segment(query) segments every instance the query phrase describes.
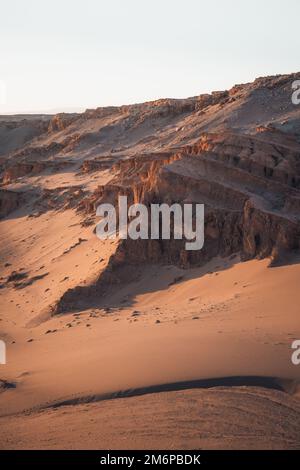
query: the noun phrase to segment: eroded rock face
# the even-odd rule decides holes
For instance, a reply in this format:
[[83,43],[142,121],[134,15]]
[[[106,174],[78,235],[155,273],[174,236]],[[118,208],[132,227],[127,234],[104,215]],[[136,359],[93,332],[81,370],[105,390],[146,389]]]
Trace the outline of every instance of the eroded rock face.
[[58,132],[63,130],[71,124],[76,119],[78,115],[76,114],[75,114],[60,113],[54,116],[53,116],[49,123],[48,130],[49,133]]
[[15,181],[20,177],[27,175],[37,174],[43,171],[48,166],[44,163],[40,162],[21,162],[15,164],[4,170],[3,177],[3,184],[9,184]]
[[110,156],[105,157],[105,156],[102,157],[84,161],[81,167],[81,171],[84,173],[88,173],[97,171],[110,168],[113,165],[114,161]]
[[0,189],[0,218],[6,217],[9,214],[18,208],[25,196],[21,194],[13,191],[11,191],[4,189]]
[[186,267],[200,264],[217,255],[228,255],[240,251],[245,258],[268,256],[277,251],[298,249],[300,239],[299,210],[300,184],[299,151],[279,145],[274,145],[252,136],[243,136],[230,133],[203,135],[196,144],[179,149],[176,153],[153,154],[142,158],[134,158],[119,162],[116,166],[117,175],[110,184],[99,188],[93,196],[82,202],[87,212],[94,212],[99,203],[108,202],[117,205],[118,195],[127,195],[129,204],[139,202],[146,204],[157,203],[181,203],[188,202],[205,204],[205,245],[201,252],[184,252],[184,241],[135,241],[127,240],[120,243],[116,262],[167,262],[176,263]]

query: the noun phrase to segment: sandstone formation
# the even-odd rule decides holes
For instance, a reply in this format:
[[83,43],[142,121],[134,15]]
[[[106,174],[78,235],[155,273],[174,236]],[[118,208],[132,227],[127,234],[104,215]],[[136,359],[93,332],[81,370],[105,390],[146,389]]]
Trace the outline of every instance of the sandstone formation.
[[18,208],[24,199],[23,195],[17,192],[12,191],[5,189],[0,189],[0,218],[6,217],[10,212],[12,212]]

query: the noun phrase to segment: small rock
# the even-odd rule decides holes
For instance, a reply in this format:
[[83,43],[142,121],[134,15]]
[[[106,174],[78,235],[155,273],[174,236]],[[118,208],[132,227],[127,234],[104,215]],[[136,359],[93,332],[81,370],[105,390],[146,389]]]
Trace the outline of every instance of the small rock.
[[131,315],[133,317],[139,316],[141,313],[142,312],[137,311],[133,311]]

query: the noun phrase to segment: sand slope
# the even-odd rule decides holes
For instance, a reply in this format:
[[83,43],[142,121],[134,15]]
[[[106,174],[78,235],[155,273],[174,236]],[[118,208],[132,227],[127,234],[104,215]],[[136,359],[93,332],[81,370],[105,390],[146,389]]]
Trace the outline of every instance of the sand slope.
[[[242,263],[237,258],[230,260],[215,259],[206,267],[185,272],[173,267],[153,267],[141,272],[139,281],[122,287],[102,300],[98,308],[89,308],[78,314],[65,314],[48,320],[29,330],[26,326],[19,329],[16,343],[8,346],[8,363],[2,376],[16,388],[5,389],[0,395],[1,417],[1,447],[50,447],[54,441],[44,436],[43,432],[63,433],[61,422],[69,424],[73,430],[69,435],[56,440],[55,447],[148,447],[148,442],[154,447],[247,447],[296,447],[300,421],[299,402],[296,394],[299,369],[291,363],[291,344],[300,334],[297,304],[299,264],[269,269],[267,260]],[[227,377],[233,376],[277,377],[276,384],[286,392],[249,387],[202,390],[175,391],[179,384],[200,379]],[[144,396],[103,401],[118,396],[153,392],[164,389],[164,384],[173,384],[169,392],[153,393]],[[167,427],[182,420],[185,415],[183,426],[171,443]],[[153,403],[156,403],[156,414],[163,424],[151,425]],[[115,421],[120,415],[127,430],[120,433]],[[209,430],[212,423],[216,423],[209,438],[201,434],[202,427]],[[277,432],[278,421],[284,429],[284,435]],[[20,415],[24,418],[19,434],[15,434],[16,429],[20,429]],[[223,400],[223,392],[229,401],[227,410]],[[190,428],[193,438],[184,437]],[[86,431],[82,437],[78,422]],[[148,439],[137,438],[145,432]],[[41,432],[45,421],[50,424]],[[121,303],[125,296],[128,306]],[[128,412],[129,408],[134,410],[133,416]],[[183,388],[191,388],[188,382]],[[252,411],[256,416],[254,425]],[[173,284],[181,275],[182,279]]]
[[139,397],[111,400],[99,403],[60,408],[10,419],[4,418],[0,419],[1,429],[5,428],[5,432],[1,432],[1,448],[32,449],[36,448],[49,449],[222,449],[294,449],[299,448],[300,425],[299,421],[300,407],[299,402],[283,393],[251,387],[219,388],[207,390],[191,390],[153,394]]

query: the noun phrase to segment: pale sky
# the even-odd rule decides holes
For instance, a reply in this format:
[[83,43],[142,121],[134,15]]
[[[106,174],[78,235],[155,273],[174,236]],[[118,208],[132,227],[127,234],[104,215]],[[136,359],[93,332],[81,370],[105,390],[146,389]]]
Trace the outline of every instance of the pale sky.
[[300,71],[300,0],[148,0],[25,0],[0,0],[0,114],[22,112],[47,112],[90,108],[139,102],[166,97],[180,98],[228,88],[237,83],[249,82],[258,76]]

